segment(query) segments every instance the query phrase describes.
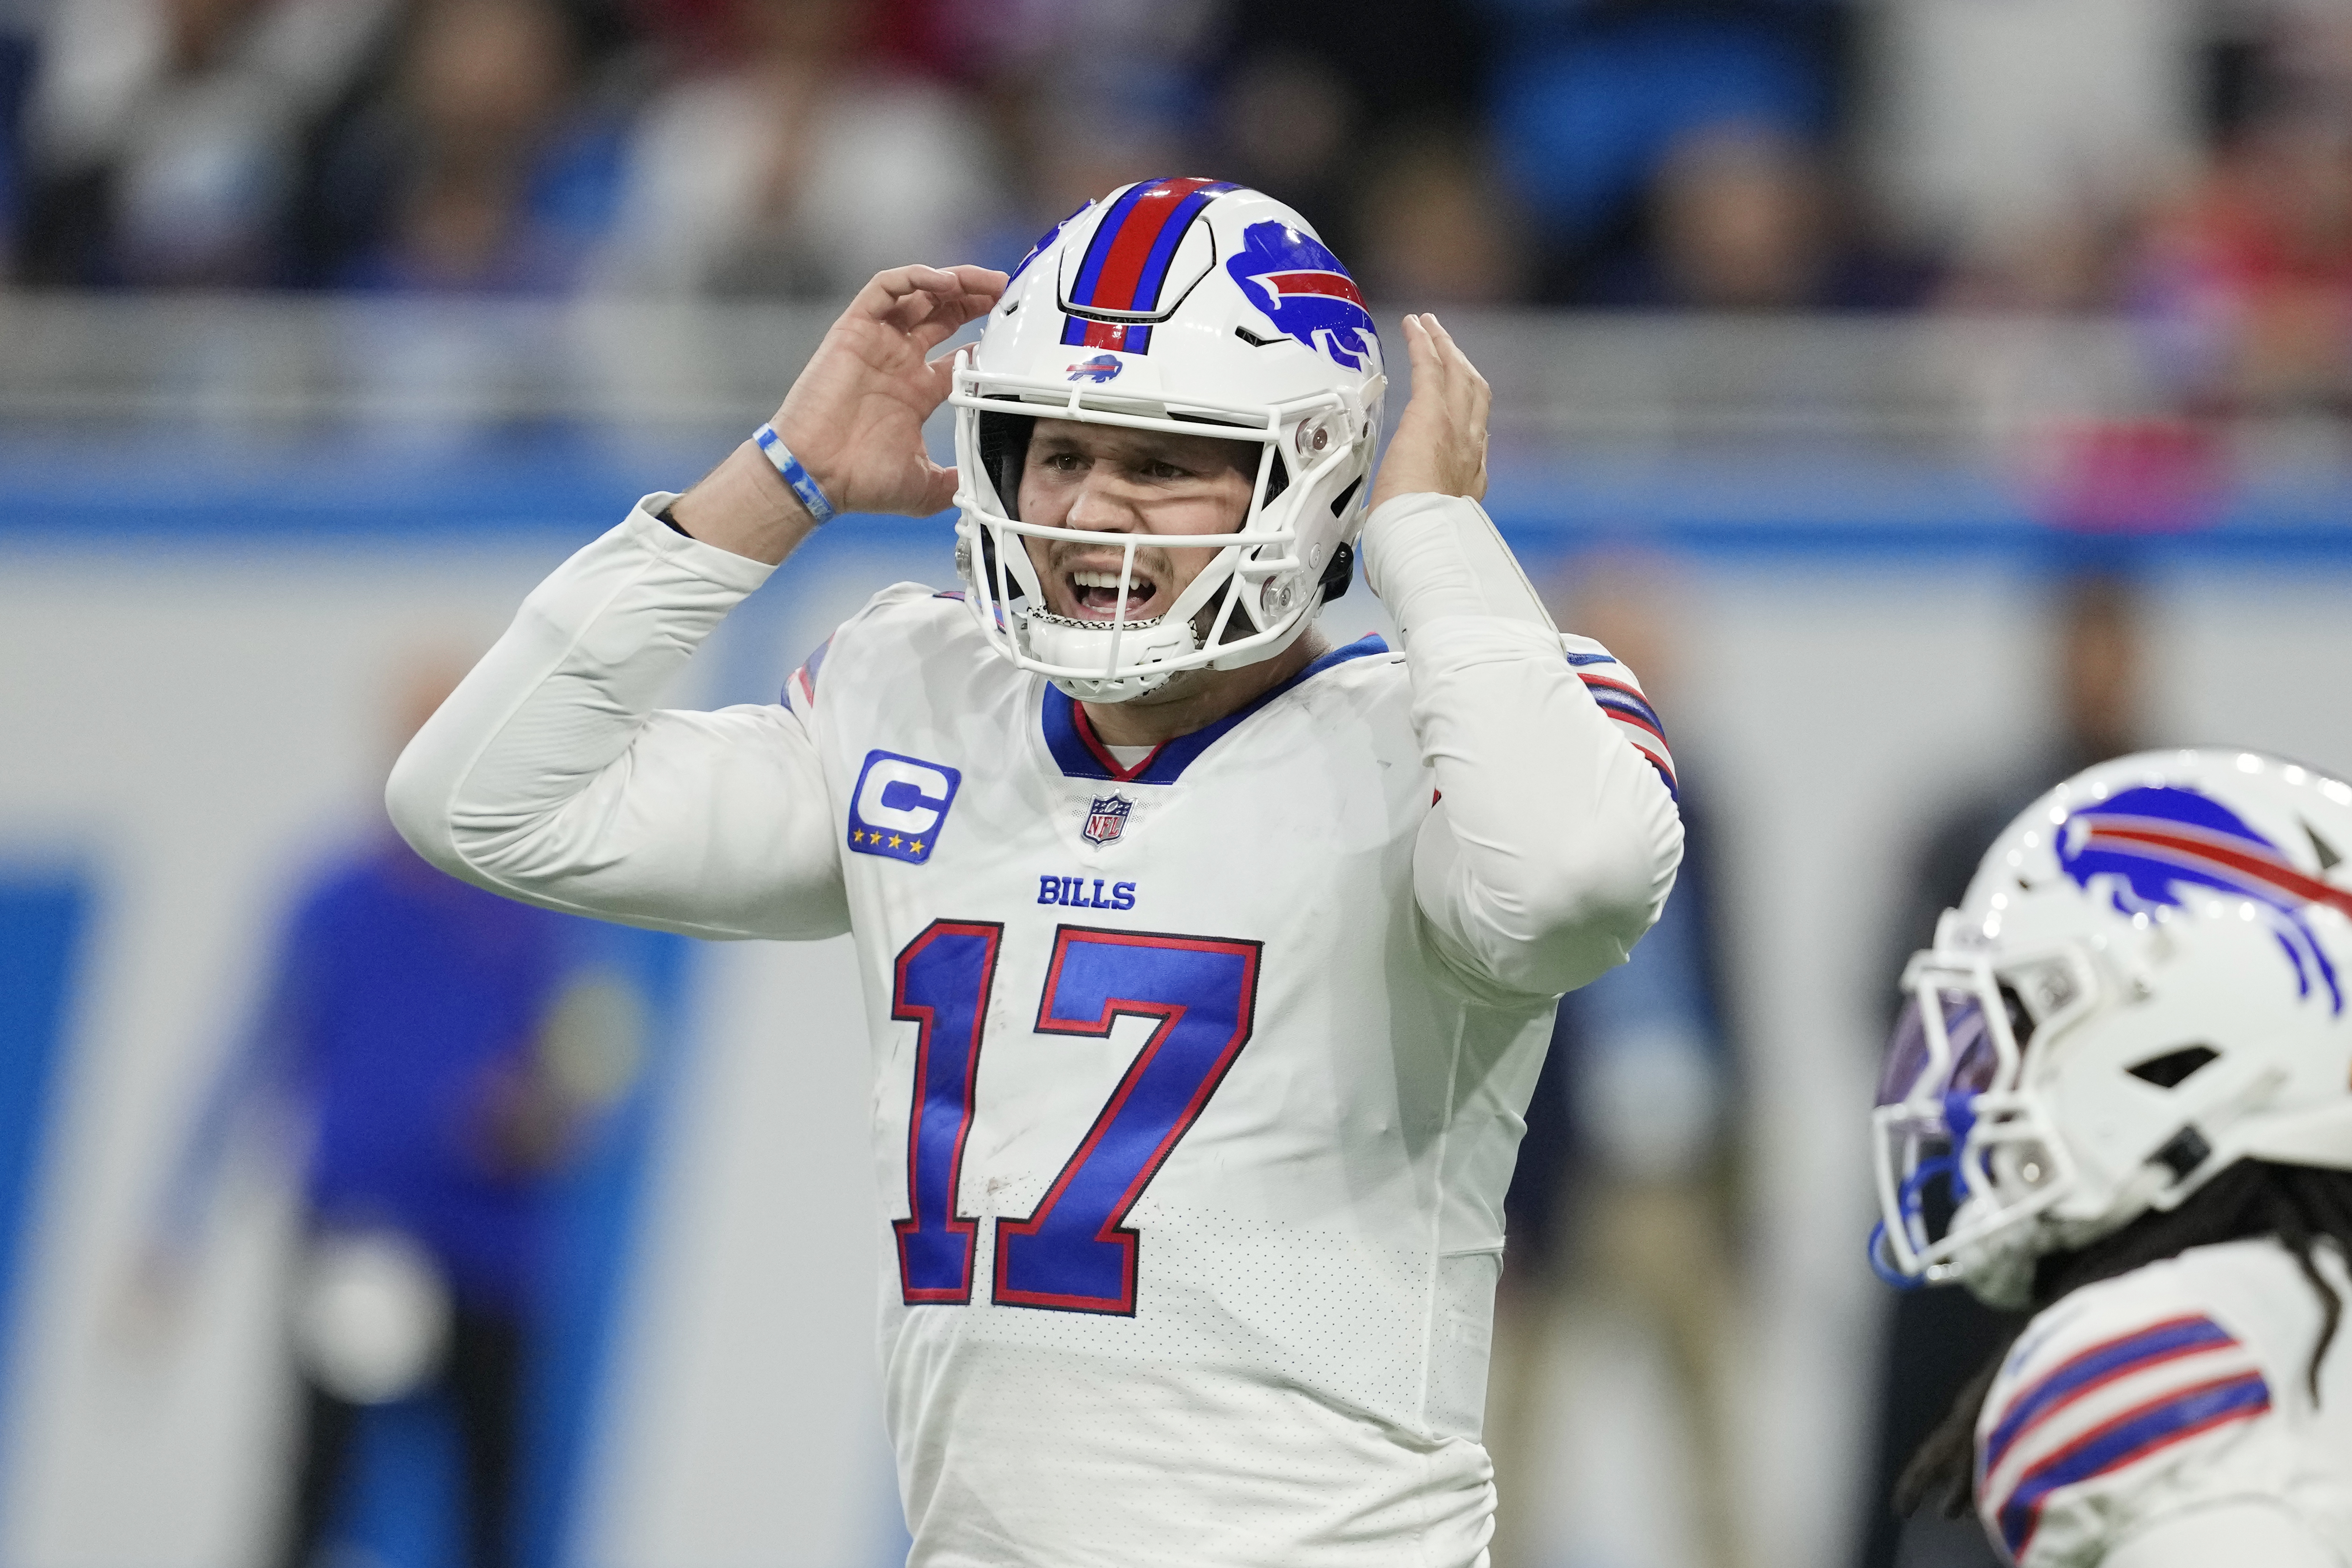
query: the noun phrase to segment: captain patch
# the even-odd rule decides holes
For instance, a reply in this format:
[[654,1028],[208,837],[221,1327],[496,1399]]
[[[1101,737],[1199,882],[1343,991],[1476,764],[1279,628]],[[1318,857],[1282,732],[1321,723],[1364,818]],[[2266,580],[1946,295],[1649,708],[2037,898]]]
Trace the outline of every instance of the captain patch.
[[877,748],[867,753],[853,795],[849,814],[848,847],[856,852],[885,856],[919,864],[927,861],[936,845],[961,779],[958,769]]

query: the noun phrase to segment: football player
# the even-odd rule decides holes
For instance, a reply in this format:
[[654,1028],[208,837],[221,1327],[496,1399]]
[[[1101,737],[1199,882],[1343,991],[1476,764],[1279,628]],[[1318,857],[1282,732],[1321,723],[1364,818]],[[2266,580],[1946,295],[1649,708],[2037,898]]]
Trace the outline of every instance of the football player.
[[1890,1045],[1874,1121],[1882,1218],[1872,1259],[1896,1283],[1958,1281],[1990,1304],[2034,1315],[1970,1385],[1903,1477],[1895,1503],[1905,1513],[1937,1491],[1952,1517],[1973,1504],[1998,1550],[2021,1568],[2202,1568],[2226,1561],[2281,1568],[2343,1568],[2352,1562],[2352,1353],[2339,1346],[2352,1210],[2352,787],[2288,762],[2249,753],[2180,751],[2128,756],[2078,773],[2032,806],[1993,842],[1963,899],[1905,972],[1909,999]]
[[[1670,759],[1637,682],[1598,644],[1559,635],[1482,508],[1488,389],[1433,319],[1406,319],[1415,390],[1374,483],[1383,380],[1380,340],[1349,275],[1298,214],[1252,190],[1187,178],[1129,185],[1057,225],[1013,274],[917,266],[879,275],[835,325],[769,425],[685,496],[655,495],[558,570],[404,758],[389,789],[394,817],[420,851],[457,876],[531,902],[711,937],[854,937],[873,1036],[875,1168],[887,1208],[880,1356],[904,1500],[919,1564],[1474,1564],[1485,1561],[1494,1490],[1479,1437],[1504,1191],[1558,995],[1619,963],[1661,909],[1680,854]],[[660,690],[723,615],[835,511],[930,512],[954,500],[961,592],[887,588],[793,676],[781,704],[702,714],[656,709]],[[1347,589],[1357,548],[1404,642],[1325,643],[1315,612]],[[958,467],[927,461],[920,424],[945,400],[956,412]],[[963,322],[986,317],[976,349],[927,360]]]

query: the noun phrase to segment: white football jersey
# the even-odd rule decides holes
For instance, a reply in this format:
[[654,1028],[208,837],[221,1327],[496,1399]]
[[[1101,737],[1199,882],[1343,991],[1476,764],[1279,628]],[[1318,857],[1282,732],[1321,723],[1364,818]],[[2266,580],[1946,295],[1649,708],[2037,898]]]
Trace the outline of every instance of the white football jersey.
[[[2195,1511],[2252,1501],[2288,1511],[2307,1534],[2352,1563],[2352,1349],[2340,1337],[2320,1366],[2316,1400],[2310,1384],[2311,1357],[2323,1330],[2323,1303],[2290,1251],[2264,1238],[2202,1247],[2071,1293],[2038,1315],[2006,1359],[1978,1422],[1977,1496],[1986,1530],[2020,1568],[2094,1568],[2124,1543]],[[2336,1290],[2352,1299],[2342,1259],[2323,1245],[2318,1265]]]
[[460,875],[538,901],[717,936],[854,934],[872,1032],[874,1171],[887,1217],[880,1342],[887,1409],[918,1565],[1390,1564],[1460,1568],[1483,1561],[1494,1496],[1480,1430],[1505,1192],[1559,990],[1619,961],[1669,886],[1680,841],[1657,725],[1632,676],[1596,645],[1467,625],[1416,632],[1412,663],[1371,639],[1335,651],[1245,709],[1123,766],[1066,696],[993,653],[956,597],[906,585],[881,592],[792,679],[782,705],[707,715],[648,711],[661,675],[764,570],[670,532],[642,511],[560,570],[404,760],[392,797],[404,832]]

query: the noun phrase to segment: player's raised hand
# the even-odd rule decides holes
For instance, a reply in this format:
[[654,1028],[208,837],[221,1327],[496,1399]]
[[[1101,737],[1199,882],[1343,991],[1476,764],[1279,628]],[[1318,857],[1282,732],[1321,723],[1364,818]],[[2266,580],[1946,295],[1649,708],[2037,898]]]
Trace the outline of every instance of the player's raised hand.
[[950,390],[950,361],[930,362],[929,353],[960,328],[992,308],[1007,285],[1006,274],[983,267],[909,266],[879,273],[863,288],[830,329],[790,391],[772,423],[777,433],[838,510],[930,514],[950,504],[956,483],[955,471],[929,461],[920,427]]
[[1487,417],[1491,402],[1491,389],[1433,314],[1404,317],[1403,332],[1412,375],[1412,393],[1375,478],[1369,506],[1375,508],[1390,498],[1405,494],[1434,493],[1482,498],[1486,487]]

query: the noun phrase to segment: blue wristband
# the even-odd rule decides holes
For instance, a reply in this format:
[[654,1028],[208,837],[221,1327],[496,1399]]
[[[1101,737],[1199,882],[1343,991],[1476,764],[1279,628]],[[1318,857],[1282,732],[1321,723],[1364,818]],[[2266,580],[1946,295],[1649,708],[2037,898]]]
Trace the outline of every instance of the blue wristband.
[[836,515],[835,510],[808,471],[783,444],[772,425],[763,423],[754,434],[754,439],[779,474],[797,496],[818,525],[827,523]]

